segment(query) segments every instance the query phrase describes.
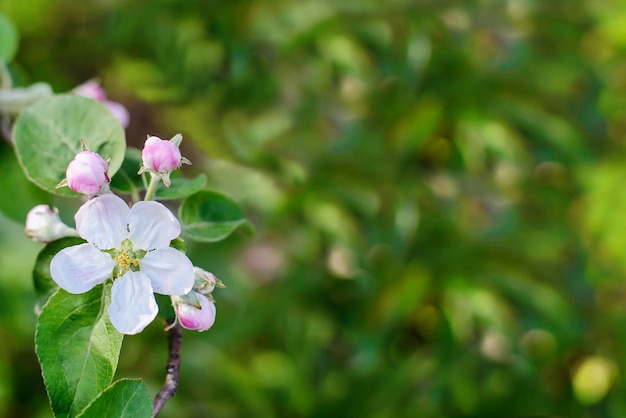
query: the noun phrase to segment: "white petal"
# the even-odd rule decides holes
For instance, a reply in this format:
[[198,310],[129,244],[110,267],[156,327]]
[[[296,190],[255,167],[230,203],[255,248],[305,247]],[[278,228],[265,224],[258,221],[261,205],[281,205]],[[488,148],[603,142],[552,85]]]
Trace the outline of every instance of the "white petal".
[[154,292],[166,295],[182,295],[188,293],[191,289],[194,283],[194,271],[192,263],[186,255],[179,251],[170,247],[166,247],[149,252],[140,261],[140,270],[150,278]]
[[108,311],[111,322],[118,331],[125,334],[135,334],[140,332],[149,324],[153,321],[158,312],[158,307],[156,303],[148,276],[140,272],[129,271],[123,276],[116,279],[112,287],[111,294],[111,302]]
[[95,286],[103,282],[111,276],[116,263],[108,254],[102,252],[90,244],[86,243],[78,245],[67,247],[56,254],[53,258],[50,265],[50,272],[53,279],[60,287],[69,292],[75,294],[83,293],[91,289]]
[[120,198],[112,194],[106,194],[93,198],[80,207],[75,216],[76,228],[80,236],[101,249],[106,249],[119,248],[120,244],[128,235],[127,228],[128,215],[130,210],[127,204]]
[[171,241],[180,235],[180,223],[170,210],[160,203],[152,201],[141,201],[134,204],[130,212],[129,219],[129,238],[133,243],[135,249],[151,250],[157,248],[168,247]]

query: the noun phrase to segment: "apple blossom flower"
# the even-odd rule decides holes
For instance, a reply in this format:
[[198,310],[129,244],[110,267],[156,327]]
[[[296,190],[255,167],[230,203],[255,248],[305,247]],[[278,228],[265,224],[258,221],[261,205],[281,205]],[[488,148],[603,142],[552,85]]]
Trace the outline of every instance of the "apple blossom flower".
[[193,265],[185,254],[169,246],[171,241],[180,235],[180,222],[163,204],[152,201],[142,201],[134,204],[131,208],[120,198],[112,193],[92,198],[80,207],[75,216],[77,233],[88,243],[67,247],[55,255],[51,262],[50,271],[53,279],[62,289],[75,294],[83,293],[112,277],[111,302],[108,312],[111,321],[117,330],[125,334],[135,334],[142,331],[157,316],[158,308],[154,296],[154,292],[166,295],[185,295],[191,290],[194,282]]
[[76,155],[73,161],[70,162],[66,171],[66,178],[57,185],[56,188],[67,186],[72,190],[76,192],[88,195],[95,195],[104,189],[110,181],[107,171],[109,165],[99,154],[85,150]]
[[183,163],[188,164],[192,163],[186,158],[181,156],[179,148],[182,138],[182,134],[178,134],[168,141],[155,136],[148,136],[142,151],[142,166],[138,173],[149,172],[153,175],[159,176],[163,181],[166,187],[170,187],[170,173],[174,170],[180,167]]
[[73,236],[78,236],[77,231],[63,223],[60,218],[57,209],[44,204],[40,204],[32,208],[28,213],[26,217],[25,232],[28,237],[35,241],[47,243],[64,237]]
[[183,296],[172,296],[173,305],[176,313],[177,319],[181,326],[187,329],[201,331],[205,331],[211,328],[215,322],[216,312],[215,304],[205,295],[193,291],[188,294]]
[[87,81],[73,89],[71,93],[78,95],[94,99],[104,104],[125,129],[129,125],[130,119],[129,113],[125,107],[119,103],[107,100],[106,94],[98,81],[93,79]]

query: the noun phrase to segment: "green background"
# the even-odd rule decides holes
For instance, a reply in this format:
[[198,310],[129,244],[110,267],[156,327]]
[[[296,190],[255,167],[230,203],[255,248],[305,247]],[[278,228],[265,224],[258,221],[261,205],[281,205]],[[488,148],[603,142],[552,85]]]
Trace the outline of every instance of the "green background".
[[[228,288],[216,291],[217,322],[208,333],[184,332],[180,389],[160,417],[371,417],[534,416],[585,417],[626,416],[626,199],[626,3],[615,0],[486,0],[460,1],[394,0],[102,1],[0,0],[0,9],[20,31],[19,50],[9,68],[18,87],[44,80],[59,94],[97,76],[111,99],[125,104],[131,114],[127,143],[140,148],[147,134],[168,138],[183,133],[182,153],[194,163],[181,169],[185,177],[206,173],[208,188],[228,195],[241,204],[257,230],[253,237],[238,233],[217,244],[188,244],[191,260],[220,277]],[[34,351],[35,301],[31,273],[40,246],[25,239],[21,222],[30,207],[51,198],[26,186],[8,145],[0,147],[2,183],[0,249],[0,417],[51,417],[51,413]],[[162,384],[167,353],[162,325],[156,321],[143,334],[124,338],[117,378],[143,378],[152,397]],[[57,197],[53,201],[69,224],[78,202]]]

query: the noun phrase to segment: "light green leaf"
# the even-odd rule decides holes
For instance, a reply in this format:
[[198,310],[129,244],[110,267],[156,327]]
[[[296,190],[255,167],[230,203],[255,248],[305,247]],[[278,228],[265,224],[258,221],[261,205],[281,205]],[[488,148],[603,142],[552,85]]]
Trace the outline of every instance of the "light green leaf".
[[79,96],[57,95],[37,102],[23,111],[18,119],[13,132],[18,159],[29,179],[43,189],[56,194],[67,196],[79,196],[65,186],[56,190],[55,186],[65,177],[67,166],[81,150],[80,140],[84,139],[90,150],[99,154],[105,159],[111,158],[108,172],[111,177],[117,172],[123,161],[126,147],[124,129],[104,105],[94,100]]
[[74,417],[97,396],[110,385],[117,366],[123,336],[111,324],[106,310],[110,302],[110,285],[106,284],[98,286],[86,293],[78,295],[70,294],[61,289],[52,295],[43,309],[38,322],[36,334],[36,352],[41,365],[45,383],[56,418]]
[[4,61],[6,63],[10,62],[14,57],[17,50],[19,37],[14,25],[5,15],[0,13],[0,61]]
[[34,286],[37,298],[36,312],[40,312],[50,296],[58,289],[58,285],[54,282],[50,274],[50,262],[55,255],[64,248],[71,246],[80,244],[85,242],[82,238],[74,237],[66,237],[50,242],[38,255],[33,270],[33,278]]
[[88,405],[76,418],[91,418],[95,417],[118,418],[151,418],[153,411],[152,401],[149,395],[146,387],[142,381],[138,379],[122,379],[115,382]]
[[201,191],[183,200],[179,210],[179,215],[182,225],[183,231],[190,238],[202,242],[216,242],[225,239],[236,230],[240,228],[248,231],[252,231],[252,226],[247,219],[243,211],[236,203],[225,196],[215,192],[207,191]]

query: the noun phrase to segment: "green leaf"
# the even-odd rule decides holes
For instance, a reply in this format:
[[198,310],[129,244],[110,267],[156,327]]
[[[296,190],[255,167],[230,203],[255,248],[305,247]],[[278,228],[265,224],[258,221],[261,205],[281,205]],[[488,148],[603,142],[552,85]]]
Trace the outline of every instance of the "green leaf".
[[187,248],[185,241],[180,237],[176,238],[170,242],[170,247],[174,248],[186,254]]
[[200,191],[206,186],[207,181],[207,177],[205,174],[201,174],[192,179],[188,179],[176,174],[179,171],[174,171],[171,176],[171,184],[168,189],[161,181],[155,193],[155,200],[170,200],[184,198]]
[[77,417],[90,418],[96,417],[117,418],[151,418],[153,411],[152,401],[145,385],[140,379],[122,379],[115,382],[88,405]]
[[33,270],[33,276],[34,286],[37,298],[36,307],[36,311],[39,313],[50,296],[58,289],[58,285],[54,281],[50,274],[50,263],[53,257],[61,250],[67,247],[80,244],[85,242],[82,238],[74,237],[66,237],[51,242],[41,250],[37,257]]
[[87,293],[75,295],[60,289],[50,297],[39,318],[36,334],[36,351],[42,369],[44,380],[55,416],[59,418],[74,417],[97,396],[110,385],[117,366],[123,336],[111,324],[106,310],[110,302],[110,284],[104,284],[96,287]]
[[4,60],[5,63],[11,62],[17,50],[19,37],[14,25],[5,15],[0,13],[0,61]]
[[81,150],[80,139],[84,139],[90,150],[99,154],[105,159],[111,158],[108,172],[111,177],[117,172],[123,161],[126,147],[124,129],[104,105],[94,100],[79,96],[65,95],[57,95],[37,102],[23,111],[18,118],[13,134],[18,158],[26,174],[31,181],[48,192],[66,196],[79,196],[65,186],[56,190],[55,186],[65,177],[67,166]]
[[225,239],[236,230],[240,228],[248,231],[252,231],[252,226],[247,219],[243,211],[236,203],[225,196],[215,192],[207,191],[201,191],[186,198],[181,204],[179,211],[179,217],[181,221],[183,230],[191,239],[202,242],[216,242]]
[[114,177],[112,177],[110,185],[111,189],[117,192],[131,194],[138,196],[139,192],[147,188],[142,175],[137,174],[141,166],[141,151],[136,148],[132,147],[126,149],[125,156],[121,167]]

